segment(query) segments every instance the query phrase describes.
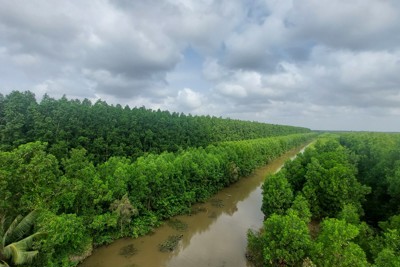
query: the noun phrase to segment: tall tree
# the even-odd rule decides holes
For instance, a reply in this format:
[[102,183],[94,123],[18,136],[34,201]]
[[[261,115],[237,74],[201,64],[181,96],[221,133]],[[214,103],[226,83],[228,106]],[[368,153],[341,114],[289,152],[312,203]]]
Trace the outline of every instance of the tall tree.
[[290,206],[293,200],[293,192],[290,185],[285,176],[285,172],[279,172],[279,173],[272,175],[266,179],[262,187],[263,191],[262,211],[266,217],[270,216],[274,213],[283,215]]
[[290,212],[286,215],[278,215],[274,214],[264,222],[264,232],[263,236],[265,244],[264,251],[264,259],[267,266],[300,266],[309,254],[311,243],[311,238],[305,221],[298,217],[295,212]]
[[22,145],[10,152],[0,152],[0,177],[2,181],[0,184],[0,188],[5,189],[4,194],[0,194],[0,207],[6,208],[5,213],[15,216],[19,213],[25,213],[31,210],[39,208],[47,208],[54,203],[54,195],[59,187],[58,182],[58,177],[60,173],[58,162],[53,155],[46,153],[46,143],[35,142]]
[[342,220],[335,219],[329,218],[331,219],[325,219],[321,224],[321,231],[317,238],[312,251],[312,260],[317,266],[326,267],[330,266],[345,267],[360,266],[358,267],[368,266],[365,252],[356,244],[352,240],[359,234],[359,230],[356,226],[349,224]]
[[318,218],[322,218],[326,216],[335,218],[346,204],[352,204],[361,212],[362,210],[361,205],[365,199],[365,195],[370,192],[370,188],[358,182],[355,176],[355,171],[351,168],[344,164],[338,163],[332,167],[328,166],[332,163],[322,162],[315,158],[307,166],[306,180],[307,180],[303,188],[303,192],[310,204],[313,215]]
[[33,140],[31,133],[33,129],[33,120],[31,112],[29,112],[31,108],[37,105],[36,100],[34,94],[28,91],[22,93],[17,91],[13,91],[13,92],[6,96],[2,104],[3,108],[2,113],[3,117],[0,121],[4,124],[0,128],[0,139],[1,145],[7,149],[12,148],[19,145]]

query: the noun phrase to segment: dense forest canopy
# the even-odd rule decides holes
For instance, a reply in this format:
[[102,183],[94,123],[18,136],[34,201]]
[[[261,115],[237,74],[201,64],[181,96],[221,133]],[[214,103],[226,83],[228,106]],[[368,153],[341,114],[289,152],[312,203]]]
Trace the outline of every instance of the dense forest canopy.
[[216,145],[210,145],[205,148],[190,148],[176,152],[164,152],[160,154],[148,154],[133,161],[124,157],[112,157],[105,162],[96,166],[87,157],[85,149],[73,149],[60,161],[53,155],[47,151],[47,144],[39,141],[21,145],[11,151],[0,151],[0,205],[1,215],[7,215],[4,225],[10,225],[10,219],[22,214],[26,214],[33,210],[41,210],[34,231],[47,233],[36,245],[41,251],[30,266],[73,266],[92,249],[92,244],[97,245],[108,243],[117,238],[127,236],[136,237],[148,232],[162,220],[177,214],[189,212],[191,204],[206,199],[219,190],[237,181],[241,176],[248,175],[257,167],[265,164],[291,148],[301,145],[316,136],[312,133],[260,139],[223,142]]
[[174,152],[190,147],[204,147],[210,144],[223,141],[234,141],[310,132],[307,128],[244,121],[206,116],[194,116],[180,113],[149,109],[117,105],[110,105],[100,99],[93,104],[88,99],[80,100],[70,100],[65,97],[56,100],[44,94],[39,104],[33,93],[15,91],[5,96],[0,95],[0,148],[8,151],[24,143],[36,141],[48,142],[48,151],[60,160],[67,155],[71,148],[85,148],[96,164],[103,162],[113,156],[124,156],[132,158],[136,158],[146,152],[157,153],[164,151]]
[[266,219],[262,231],[255,233],[250,231],[248,235],[249,245],[249,257],[254,261],[256,266],[374,266],[379,267],[400,266],[400,134],[366,133],[344,133],[319,140],[316,144],[292,161],[288,161],[279,173],[267,178],[263,186],[263,211]]
[[3,263],[34,266],[73,266],[89,254],[94,245],[106,244],[120,237],[135,237],[147,233],[160,224],[162,220],[178,214],[191,212],[191,204],[206,199],[222,188],[229,185],[288,150],[310,141],[317,135],[305,128],[226,119],[204,116],[195,116],[136,108],[109,105],[100,100],[93,104],[88,100],[69,100],[64,97],[57,100],[45,95],[39,104],[32,93],[15,91],[4,97],[0,96],[0,238],[0,267]]

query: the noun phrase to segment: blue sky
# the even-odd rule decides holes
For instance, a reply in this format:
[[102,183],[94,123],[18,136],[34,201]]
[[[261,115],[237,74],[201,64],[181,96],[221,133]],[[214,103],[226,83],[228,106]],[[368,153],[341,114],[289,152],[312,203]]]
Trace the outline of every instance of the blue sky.
[[15,1],[0,0],[0,93],[6,94],[13,90],[31,90],[39,98],[46,93],[56,98],[65,95],[70,98],[87,98],[93,101],[101,99],[114,104],[137,106],[203,115],[210,115],[281,124],[299,125],[314,129],[347,130],[400,131],[398,120],[400,113],[400,2],[396,0],[166,0],[131,1],[119,0],[47,1],[43,0]]

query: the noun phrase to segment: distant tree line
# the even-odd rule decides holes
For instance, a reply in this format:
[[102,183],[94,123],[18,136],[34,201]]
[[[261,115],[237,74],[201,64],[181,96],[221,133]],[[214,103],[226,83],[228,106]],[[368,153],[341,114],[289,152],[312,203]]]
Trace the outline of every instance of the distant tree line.
[[323,138],[292,161],[288,161],[279,173],[267,178],[263,186],[263,202],[262,209],[266,219],[262,230],[258,232],[248,231],[248,257],[258,266],[389,266],[400,266],[400,134],[350,133]]
[[34,94],[28,91],[24,92],[14,91],[5,96],[0,94],[0,150],[9,151],[28,142],[40,141],[48,143],[47,150],[59,160],[67,156],[71,148],[85,148],[88,156],[92,159],[95,164],[101,163],[113,156],[136,158],[147,153],[160,153],[164,151],[174,152],[191,147],[206,147],[207,145],[223,141],[234,141],[310,132],[307,128],[244,121],[206,116],[194,116],[180,113],[150,109],[108,104],[104,101],[98,100],[93,104],[88,99],[80,100],[69,100],[65,96],[57,100],[45,94],[38,104]]

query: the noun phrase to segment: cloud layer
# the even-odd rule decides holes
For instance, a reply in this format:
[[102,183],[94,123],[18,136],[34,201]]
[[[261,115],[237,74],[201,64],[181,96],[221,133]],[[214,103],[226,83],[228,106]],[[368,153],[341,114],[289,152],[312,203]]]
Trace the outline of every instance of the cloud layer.
[[60,1],[12,1],[0,0],[0,53],[1,93],[6,94],[12,90],[32,90],[39,97],[45,93],[58,97],[65,94],[69,97],[94,99],[101,98],[109,102],[165,109],[176,111],[305,126],[316,129],[400,131],[396,118],[400,115],[400,6],[397,0],[357,0],[353,1],[329,0],[264,0],[206,0],[130,1],[126,0]]

